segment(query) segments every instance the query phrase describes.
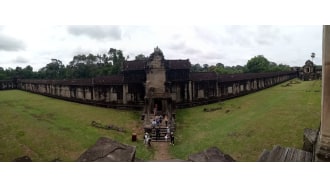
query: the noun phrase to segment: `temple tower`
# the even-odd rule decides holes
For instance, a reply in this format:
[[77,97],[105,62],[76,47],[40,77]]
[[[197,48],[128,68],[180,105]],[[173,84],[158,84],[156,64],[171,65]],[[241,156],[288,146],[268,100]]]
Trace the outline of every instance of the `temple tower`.
[[158,95],[160,96],[165,93],[166,72],[164,55],[163,54],[161,50],[157,47],[156,47],[153,52],[150,56],[148,61],[146,65],[146,91],[148,95],[153,96]]

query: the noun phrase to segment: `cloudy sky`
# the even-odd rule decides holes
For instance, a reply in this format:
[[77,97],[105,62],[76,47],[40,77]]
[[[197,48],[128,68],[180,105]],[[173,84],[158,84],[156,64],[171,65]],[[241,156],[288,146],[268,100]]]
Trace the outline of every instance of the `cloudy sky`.
[[271,0],[266,2],[262,0],[245,0],[217,1],[209,0],[197,1],[157,0],[142,0],[138,1],[124,0],[117,1],[101,0],[69,0],[33,0],[29,1],[19,0],[5,0],[0,7],[0,67],[8,68],[23,67],[30,65],[36,70],[46,65],[53,57],[60,60],[67,65],[76,54],[102,54],[113,48],[122,50],[124,54],[132,59],[139,54],[149,55],[156,46],[161,47],[166,59],[189,59],[192,64],[196,63],[213,65],[220,62],[228,66],[243,65],[251,58],[257,55],[263,55],[271,61],[292,66],[302,66],[312,52],[316,53],[315,64],[321,64],[322,35],[322,24],[330,15],[325,15],[328,11],[326,6],[316,0],[312,8],[310,0],[299,0],[300,3],[283,0]]
[[36,70],[46,65],[53,58],[62,60],[64,64],[68,64],[75,54],[102,54],[107,52],[110,47],[122,50],[125,55],[132,59],[137,55],[141,53],[148,56],[156,46],[159,46],[167,59],[190,59],[192,65],[196,63],[213,65],[219,62],[229,66],[246,64],[247,60],[257,55],[263,55],[268,59],[277,63],[287,64],[291,66],[302,66],[307,59],[309,59],[312,52],[316,53],[315,63],[321,64],[322,32],[322,26],[231,26],[219,25],[187,26],[137,26],[105,25],[43,26],[38,26],[34,25],[28,26],[11,25],[9,26],[4,25],[0,27],[0,66],[5,68],[18,66],[23,67],[30,65]]

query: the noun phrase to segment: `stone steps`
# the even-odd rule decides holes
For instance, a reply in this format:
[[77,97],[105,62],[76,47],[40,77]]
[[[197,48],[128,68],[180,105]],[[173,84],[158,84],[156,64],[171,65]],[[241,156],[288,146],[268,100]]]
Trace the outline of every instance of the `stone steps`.
[[[168,134],[168,137],[167,142],[170,142],[170,136],[167,132],[167,128],[160,128],[160,134],[157,140],[156,133],[156,128],[152,129],[152,130],[150,134],[152,141],[153,142],[163,142],[167,141],[165,139],[165,135]],[[171,131],[173,131],[172,129]]]
[[[154,126],[152,125],[152,121],[157,117],[152,114],[145,114],[147,113],[143,114],[141,118],[144,120],[144,130],[149,133],[151,140],[151,142],[170,142],[170,134],[172,132],[176,131],[175,130],[175,123],[174,118],[175,114],[173,115],[172,113],[172,119],[170,116],[169,118],[166,126],[165,122],[165,118],[162,118],[162,122],[159,124]],[[167,134],[167,127],[171,128],[170,129],[170,133],[169,132],[167,140],[165,140],[165,135]],[[156,129],[159,128],[160,132],[158,139],[157,140],[156,133]],[[159,110],[157,115],[164,113],[160,111]]]

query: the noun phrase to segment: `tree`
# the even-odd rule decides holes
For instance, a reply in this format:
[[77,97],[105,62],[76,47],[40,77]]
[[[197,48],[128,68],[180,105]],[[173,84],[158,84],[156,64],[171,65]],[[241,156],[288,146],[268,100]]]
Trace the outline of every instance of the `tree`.
[[252,73],[267,72],[269,69],[269,62],[263,55],[259,55],[254,57],[249,60],[248,61],[246,67],[248,72]]
[[34,75],[33,68],[29,65],[27,66],[23,69],[22,70],[22,77],[28,79],[34,78]]
[[281,64],[279,64],[278,67],[279,71],[290,71],[291,69],[289,65]]
[[245,66],[237,65],[234,67],[235,66],[232,67],[235,74],[236,73],[244,73],[246,70]]
[[217,63],[216,66],[218,68],[224,68],[224,64],[220,63]]
[[0,69],[0,80],[8,79],[7,78],[7,76],[5,71],[1,66]]
[[135,55],[135,60],[147,60],[147,58],[144,54],[140,54],[136,56]]
[[311,54],[312,62],[315,57],[315,53],[313,51]]
[[202,70],[202,68],[200,64],[198,63],[191,66],[191,72],[201,72]]
[[86,62],[85,60],[86,64],[91,65],[98,63],[97,62],[97,56],[92,55],[94,54],[89,54],[86,58]]
[[55,79],[60,79],[64,78],[65,74],[65,66],[63,65],[61,60],[55,59],[51,59],[51,63],[49,63],[44,67],[42,68],[38,71],[40,78]]
[[209,65],[207,64],[203,64],[203,71],[206,72],[208,71]]
[[101,60],[104,64],[108,64],[109,63],[109,59],[107,55],[105,54],[103,54],[101,58]]
[[113,49],[115,48],[110,48],[108,54],[109,54],[109,58],[113,65],[111,72],[111,74],[117,74],[120,72],[123,62],[124,64],[125,58],[121,50]]

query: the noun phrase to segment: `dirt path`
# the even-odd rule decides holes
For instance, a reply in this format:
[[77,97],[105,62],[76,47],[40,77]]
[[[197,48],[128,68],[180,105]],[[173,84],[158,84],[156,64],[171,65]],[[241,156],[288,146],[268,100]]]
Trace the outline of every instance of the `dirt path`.
[[152,144],[152,145],[155,150],[154,160],[157,161],[169,160],[172,159],[172,158],[169,153],[168,150],[169,152],[170,145],[169,143],[161,142],[155,142],[153,143]]

